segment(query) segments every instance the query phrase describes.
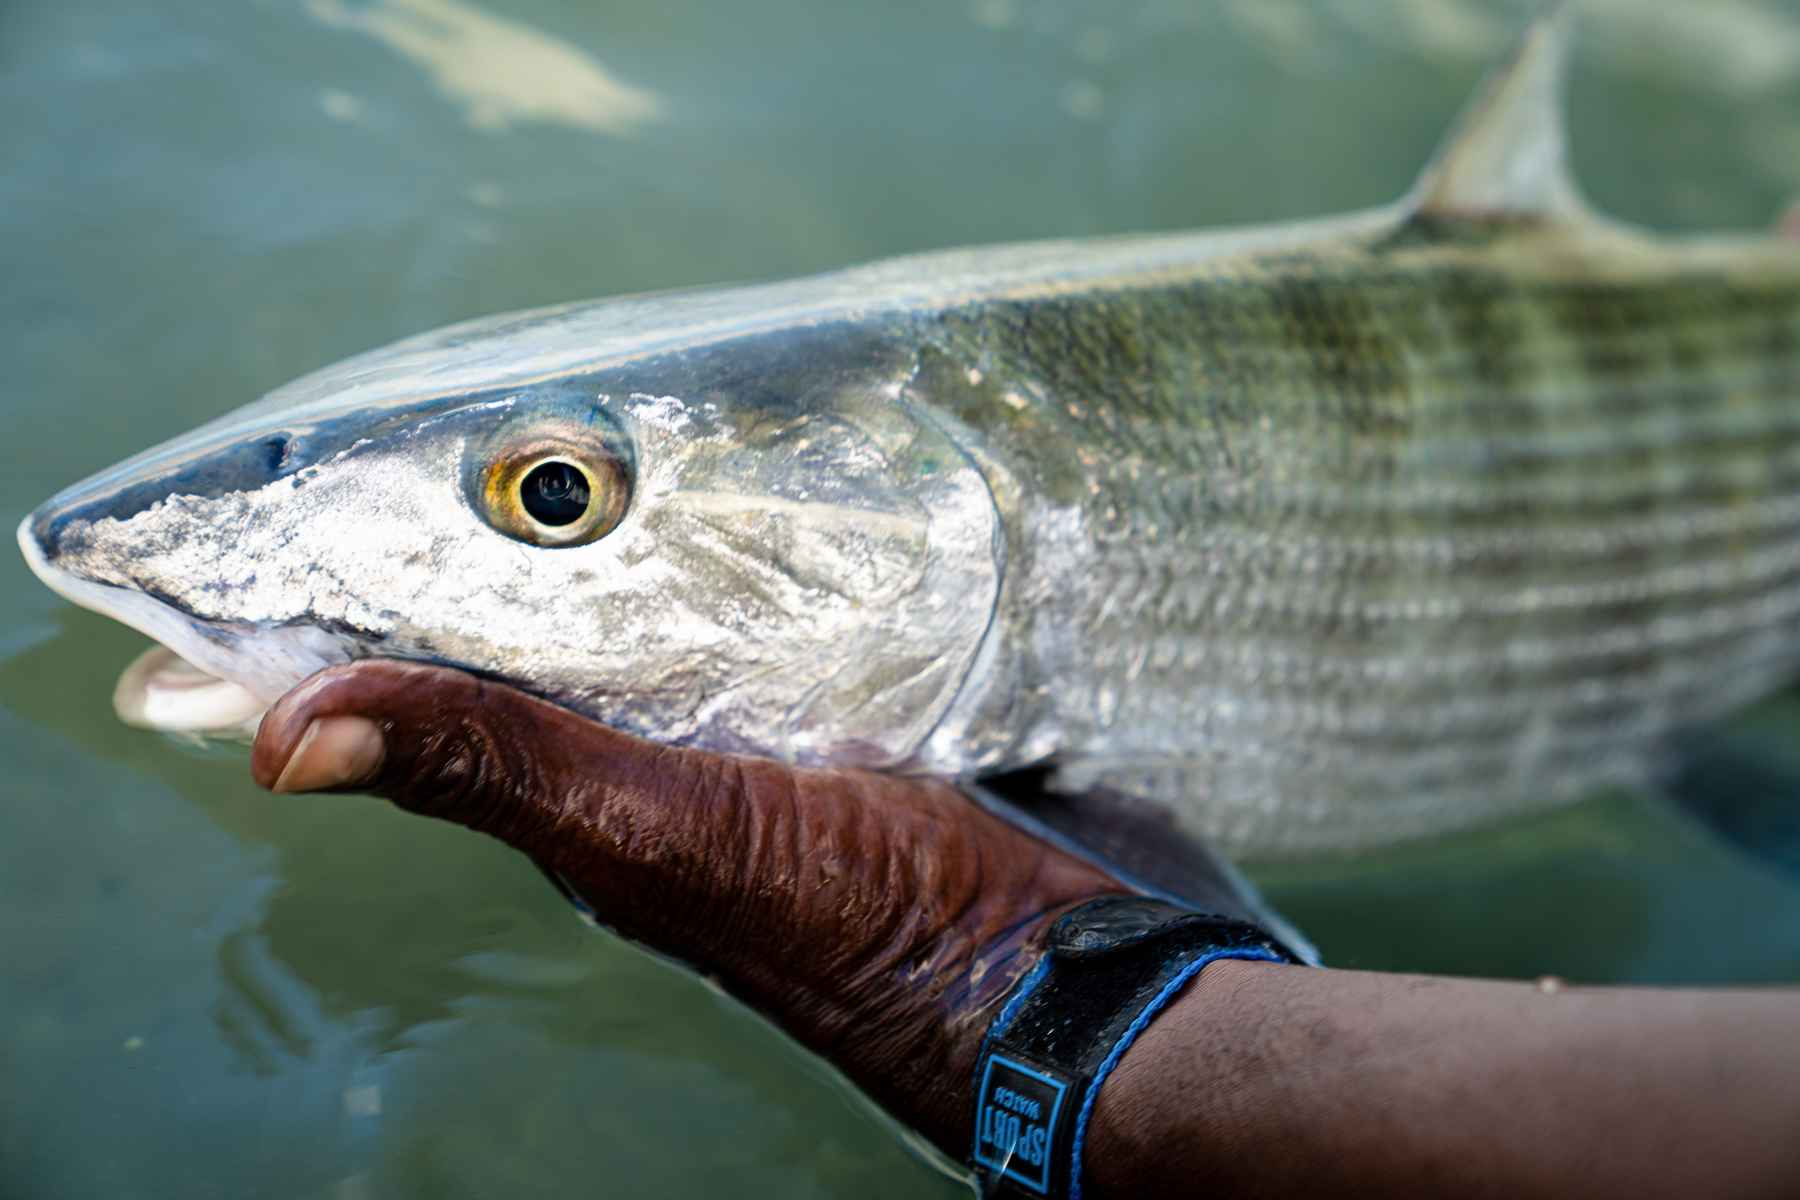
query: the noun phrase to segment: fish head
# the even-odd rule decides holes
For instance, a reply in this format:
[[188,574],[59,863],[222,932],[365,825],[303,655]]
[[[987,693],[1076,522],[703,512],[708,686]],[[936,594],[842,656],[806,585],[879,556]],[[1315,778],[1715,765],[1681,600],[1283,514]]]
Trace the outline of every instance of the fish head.
[[902,339],[843,323],[803,324],[584,362],[520,354],[520,332],[604,320],[606,313],[503,318],[441,332],[333,366],[61,493],[23,522],[18,538],[34,572],[67,598],[139,628],[164,646],[126,672],[114,701],[132,724],[204,734],[252,730],[262,710],[309,673],[332,663],[376,655],[445,663],[497,678],[631,732],[665,741],[809,762],[896,767],[916,756],[970,674],[995,609],[1001,568],[995,509],[980,471],[909,390],[915,364]]

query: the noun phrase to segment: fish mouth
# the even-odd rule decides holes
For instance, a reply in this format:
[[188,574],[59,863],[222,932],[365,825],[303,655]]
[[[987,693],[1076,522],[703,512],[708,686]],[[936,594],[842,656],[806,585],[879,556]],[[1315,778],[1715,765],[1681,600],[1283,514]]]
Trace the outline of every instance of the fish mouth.
[[310,626],[240,627],[203,620],[145,592],[89,579],[56,565],[34,528],[37,517],[27,517],[18,528],[17,539],[27,565],[46,586],[76,605],[107,616],[150,637],[157,645],[136,657],[122,673],[112,695],[115,714],[129,726],[191,738],[251,741],[267,708],[295,684],[322,667],[351,658],[344,638]]
[[207,739],[252,741],[268,706],[248,689],[196,667],[167,646],[159,644],[140,654],[122,673],[113,692],[114,712],[124,724],[137,728]]

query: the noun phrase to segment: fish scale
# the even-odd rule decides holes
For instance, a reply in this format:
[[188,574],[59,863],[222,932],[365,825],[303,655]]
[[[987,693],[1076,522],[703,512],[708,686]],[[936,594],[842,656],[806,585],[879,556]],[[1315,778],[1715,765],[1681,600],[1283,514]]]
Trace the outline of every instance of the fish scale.
[[[1014,719],[1016,746],[1055,743],[1070,787],[1106,783],[1165,796],[1205,835],[1262,854],[1285,855],[1391,836],[1398,812],[1416,834],[1462,825],[1473,811],[1524,810],[1642,770],[1649,747],[1680,724],[1708,719],[1778,683],[1800,659],[1787,641],[1800,605],[1800,277],[1790,268],[1765,279],[1754,253],[1722,251],[1695,263],[1620,239],[1582,248],[1597,281],[1534,268],[1568,244],[1564,228],[1471,218],[1451,234],[1439,218],[1428,242],[1387,234],[1367,246],[1222,264],[1180,285],[946,313],[936,343],[953,360],[977,363],[988,387],[953,411],[1036,504],[1011,517],[1022,528],[1007,612],[1015,644],[1052,649],[1019,673],[1051,684]],[[1147,777],[1142,765],[1173,746],[1220,747]],[[1441,802],[1460,786],[1469,803]]]

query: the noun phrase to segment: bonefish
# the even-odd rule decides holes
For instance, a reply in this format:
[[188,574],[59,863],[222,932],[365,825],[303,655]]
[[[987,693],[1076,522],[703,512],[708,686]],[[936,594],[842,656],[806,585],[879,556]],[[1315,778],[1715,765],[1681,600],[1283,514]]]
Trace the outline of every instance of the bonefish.
[[326,664],[375,655],[446,662],[497,677],[649,739],[783,758],[972,779],[1043,766],[1050,825],[1111,855],[1120,812],[1248,856],[1291,856],[1379,845],[1555,803],[1644,771],[1669,733],[1768,693],[1800,665],[1800,244],[1773,235],[1672,239],[1629,229],[1592,213],[1567,174],[1559,106],[1567,17],[1538,22],[1404,201],[1366,213],[1268,228],[1015,246],[924,255],[791,282],[582,303],[460,324],[330,366],[56,496],[19,527],[24,556],[50,587],[163,643],[126,673],[116,699],[127,721],[190,733],[242,729],[293,683]]

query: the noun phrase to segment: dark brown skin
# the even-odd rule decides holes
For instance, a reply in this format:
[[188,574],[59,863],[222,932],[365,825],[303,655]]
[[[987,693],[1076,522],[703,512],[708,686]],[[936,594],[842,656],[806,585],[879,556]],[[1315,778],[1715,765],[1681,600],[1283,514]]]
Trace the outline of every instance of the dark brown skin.
[[[774,1018],[802,1044],[828,1058],[889,1111],[960,1157],[969,1122],[967,1089],[946,1084],[971,1078],[981,1037],[1010,985],[1035,962],[1043,931],[1058,913],[1096,895],[1126,890],[1100,871],[1015,832],[946,785],[857,772],[790,769],[765,760],[665,747],[624,735],[503,686],[439,668],[379,661],[321,672],[295,689],[266,715],[253,748],[252,770],[260,785],[288,790],[320,790],[316,780],[296,780],[287,763],[313,721],[352,715],[374,720],[386,750],[331,788],[381,794],[404,807],[491,834],[562,874],[617,932],[707,970],[736,995]],[[313,751],[351,744],[341,723],[314,737]]]
[[[507,688],[444,669],[377,661],[326,670],[297,687],[266,716],[252,754],[256,781],[277,791],[362,790],[496,836],[564,875],[619,932],[701,967],[837,1066],[894,1114],[958,1160],[967,1152],[970,1079],[981,1036],[1011,984],[1037,960],[1048,923],[1077,902],[1124,888],[1102,872],[1010,828],[946,785],[853,772],[795,770],[760,760],[662,747],[605,728]],[[1190,1193],[1204,1179],[1206,1195],[1800,1195],[1800,999],[1793,993],[1566,989],[1225,962],[1209,967],[1142,1036],[1101,1091],[1088,1141],[1085,1193],[1095,1198]]]
[[1205,1179],[1208,1195],[1239,1197],[1334,1195],[1413,1197],[1800,1197],[1800,997],[1791,991],[1579,988],[1223,962],[1208,967],[1182,1000],[1149,1027],[1102,1090],[1090,1136],[1098,1196],[1159,1195],[1179,1180]]

